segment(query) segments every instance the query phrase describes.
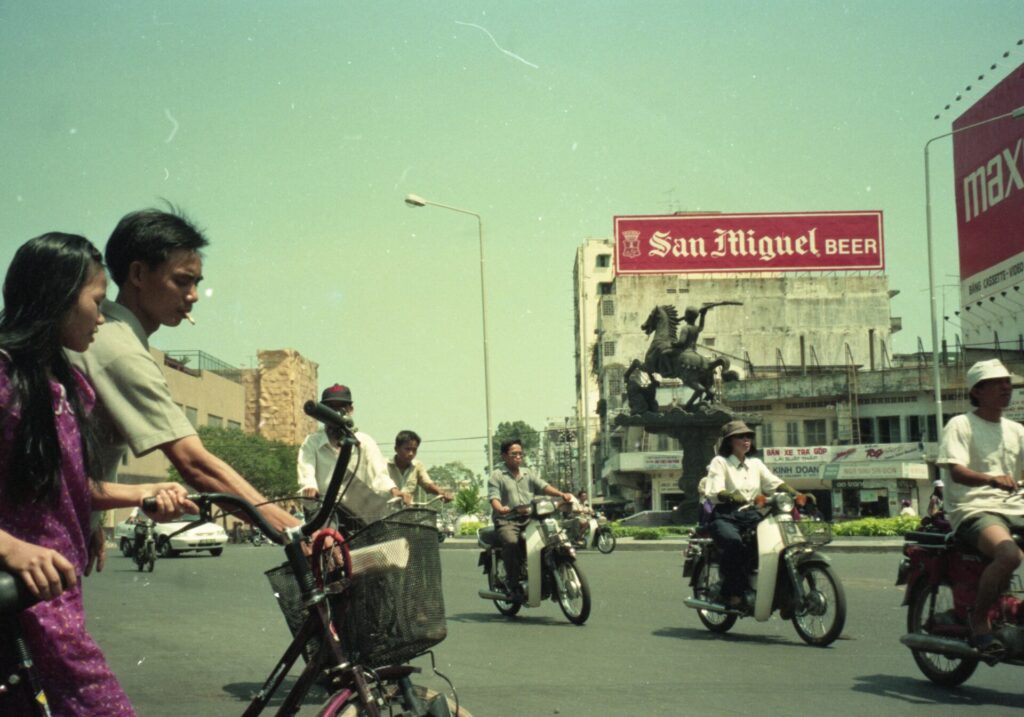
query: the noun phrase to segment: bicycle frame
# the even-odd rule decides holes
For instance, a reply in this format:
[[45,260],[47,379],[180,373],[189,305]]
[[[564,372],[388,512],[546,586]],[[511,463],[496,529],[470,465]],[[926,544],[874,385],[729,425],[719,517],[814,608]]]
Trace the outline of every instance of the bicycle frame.
[[[420,670],[416,666],[398,665],[369,670],[350,662],[333,630],[327,597],[345,592],[351,584],[350,576],[319,586],[303,547],[306,540],[327,523],[337,499],[356,442],[350,422],[324,405],[307,402],[305,411],[316,419],[343,429],[341,451],[324,498],[315,515],[303,525],[283,531],[275,530],[251,503],[234,495],[212,493],[189,496],[200,508],[201,523],[210,520],[213,506],[235,505],[272,541],[284,545],[285,554],[300,590],[302,603],[307,612],[301,627],[242,716],[255,717],[263,712],[311,638],[321,636],[320,647],[315,655],[310,656],[304,669],[276,712],[278,716],[295,715],[313,683],[322,675],[330,677],[333,693],[328,702],[341,706],[356,694],[369,717],[379,717],[380,711],[371,690],[371,682],[394,681],[419,712],[425,714],[426,706],[413,692],[408,676]],[[352,566],[344,542],[340,545],[346,556],[346,567]]]

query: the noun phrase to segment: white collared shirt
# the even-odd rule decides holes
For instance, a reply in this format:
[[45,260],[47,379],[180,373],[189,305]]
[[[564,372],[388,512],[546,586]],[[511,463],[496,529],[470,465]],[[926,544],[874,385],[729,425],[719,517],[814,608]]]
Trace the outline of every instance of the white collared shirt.
[[749,456],[741,463],[734,454],[727,457],[717,456],[709,463],[706,489],[707,495],[713,503],[719,503],[718,494],[723,490],[729,492],[737,491],[750,503],[758,494],[771,495],[783,481],[773,474],[761,460]]
[[[387,462],[375,441],[366,433],[356,432],[355,436],[360,445],[354,448],[344,483],[342,487],[343,493],[339,503],[358,517],[370,522],[386,514],[386,504],[392,498],[391,490],[396,487],[388,472]],[[307,436],[299,450],[297,468],[299,489],[314,488],[323,496],[327,489],[341,449],[331,444],[325,431],[322,429]]]

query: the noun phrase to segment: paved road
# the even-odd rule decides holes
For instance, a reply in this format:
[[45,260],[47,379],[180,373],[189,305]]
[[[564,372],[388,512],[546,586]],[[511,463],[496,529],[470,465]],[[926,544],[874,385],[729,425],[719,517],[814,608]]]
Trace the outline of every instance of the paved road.
[[[482,583],[472,550],[442,551],[450,637],[437,648],[438,666],[454,679],[462,700],[474,715],[588,717],[595,715],[839,715],[860,714],[935,717],[969,709],[972,717],[1002,716],[1024,707],[1019,671],[1014,667],[980,668],[966,686],[951,692],[932,686],[917,671],[908,652],[897,641],[906,616],[899,605],[903,593],[892,585],[897,559],[893,554],[839,554],[832,559],[846,586],[851,611],[843,637],[828,649],[813,649],[800,642],[791,625],[776,618],[762,624],[741,620],[726,637],[715,636],[703,629],[693,612],[681,607],[680,555],[664,551],[617,551],[608,557],[588,552],[580,557],[594,592],[594,611],[587,626],[571,626],[552,602],[512,620],[499,616],[490,603],[475,596]],[[238,715],[289,638],[261,571],[278,562],[278,548],[229,547],[221,558],[193,557],[159,560],[153,575],[132,572],[130,560],[112,556],[105,573],[87,580],[86,602],[91,628],[143,717]]]

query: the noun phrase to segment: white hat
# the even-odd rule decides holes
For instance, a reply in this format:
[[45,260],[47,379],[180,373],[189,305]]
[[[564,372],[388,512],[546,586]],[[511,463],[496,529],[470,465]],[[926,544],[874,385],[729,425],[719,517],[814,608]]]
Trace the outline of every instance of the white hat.
[[980,361],[972,365],[967,373],[967,387],[969,391],[981,381],[995,379],[1010,378],[1011,376],[1009,372],[999,359],[989,359],[991,360]]
[[944,483],[941,479],[937,479],[933,482],[933,486],[939,488],[944,487]]

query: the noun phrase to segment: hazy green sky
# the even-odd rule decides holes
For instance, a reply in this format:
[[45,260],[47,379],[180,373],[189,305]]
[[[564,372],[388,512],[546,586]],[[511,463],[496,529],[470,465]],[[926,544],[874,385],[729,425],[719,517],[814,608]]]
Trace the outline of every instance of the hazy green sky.
[[[587,237],[610,237],[615,214],[658,214],[677,210],[772,211],[883,209],[893,314],[904,318],[896,350],[915,351],[918,335],[929,344],[922,146],[1023,59],[1024,4],[1021,0],[813,2],[577,2],[299,2],[178,0],[174,1],[88,2],[0,1],[0,266],[27,239],[50,229],[82,233],[101,246],[121,214],[167,199],[184,208],[210,235],[204,297],[194,313],[199,325],[160,330],[152,343],[163,349],[201,349],[232,364],[249,365],[257,349],[295,348],[320,364],[321,387],[337,380],[353,386],[359,425],[387,448],[396,430],[413,427],[427,439],[420,456],[429,464],[458,459],[480,468],[483,441],[447,441],[485,434],[477,230],[473,218],[436,208],[408,209],[402,199],[409,192],[481,213],[485,231],[494,422],[523,419],[535,426],[573,411],[574,377],[571,270],[576,246]],[[937,141],[931,150],[940,272],[956,275],[950,146]]]

